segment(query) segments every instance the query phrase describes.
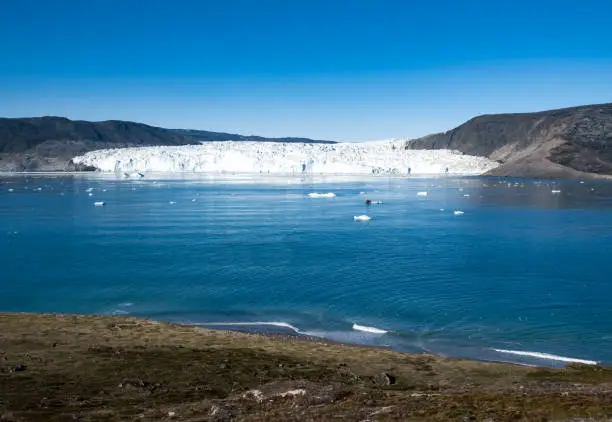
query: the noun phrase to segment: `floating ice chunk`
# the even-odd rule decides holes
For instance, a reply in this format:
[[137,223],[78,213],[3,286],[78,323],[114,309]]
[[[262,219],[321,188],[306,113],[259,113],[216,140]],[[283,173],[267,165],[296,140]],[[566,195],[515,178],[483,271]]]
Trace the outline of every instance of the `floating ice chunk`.
[[92,195],[93,197],[93,192],[92,194],[91,192],[87,195],[91,197]]
[[192,202],[196,202],[196,199],[194,198],[193,197]]
[[353,324],[352,329],[358,331],[367,332],[377,334],[385,334],[389,331],[374,327],[362,326],[357,324]]
[[40,188],[35,189],[38,191],[42,191],[42,188],[38,187]]
[[89,187],[91,188],[88,188],[84,191],[88,193],[89,193],[93,191],[93,188]]
[[358,194],[363,195],[367,194],[365,193],[367,192],[363,192],[363,191]]
[[95,203],[94,201],[94,206],[104,206],[105,204],[105,202],[101,201],[96,201]]
[[169,204],[172,205],[176,204],[176,202],[174,201],[169,201]]
[[443,212],[446,210],[443,208],[438,209],[442,212]]
[[467,194],[462,195],[467,198],[470,197],[470,196],[471,195]]
[[556,194],[558,194],[562,192],[559,190],[552,190],[551,193]]
[[9,188],[8,191],[9,192],[14,192],[14,189],[13,188]]
[[309,193],[307,196],[311,198],[329,198],[336,197],[336,194],[332,192],[328,192],[330,193]]
[[354,221],[368,221],[372,219],[370,216],[365,215],[361,215],[359,216],[354,216]]
[[586,183],[583,181],[578,182],[581,184],[582,184]]
[[454,215],[463,215],[464,213],[464,212],[459,210],[455,210],[454,213]]
[[428,192],[424,191],[420,192],[417,192],[417,196],[424,197],[428,196]]

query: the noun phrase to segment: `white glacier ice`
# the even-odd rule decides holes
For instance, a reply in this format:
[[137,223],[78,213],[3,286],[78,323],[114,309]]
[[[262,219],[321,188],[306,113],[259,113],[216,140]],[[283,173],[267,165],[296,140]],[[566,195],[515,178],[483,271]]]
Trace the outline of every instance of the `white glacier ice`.
[[298,174],[329,175],[375,175],[408,174],[408,168],[412,175],[428,175],[445,174],[447,168],[449,174],[478,175],[494,168],[499,164],[486,158],[471,156],[449,150],[406,150],[404,141],[391,140],[357,143],[326,144],[253,142],[209,142],[198,145],[144,147],[96,150],[74,158],[74,163],[92,166],[104,172],[120,172],[132,175],[144,172],[181,172]]

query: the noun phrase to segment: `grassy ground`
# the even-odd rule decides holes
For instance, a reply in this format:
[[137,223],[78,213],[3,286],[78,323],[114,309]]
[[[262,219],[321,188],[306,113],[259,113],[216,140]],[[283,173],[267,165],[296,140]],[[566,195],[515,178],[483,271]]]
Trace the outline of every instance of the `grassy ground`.
[[383,421],[388,420],[478,420],[499,421],[522,420],[612,420],[612,369],[574,364],[558,370],[406,354],[378,349],[311,341],[288,337],[276,337],[209,330],[130,318],[60,315],[0,314],[0,421],[149,420],[217,421],[230,420],[266,421],[313,420]]

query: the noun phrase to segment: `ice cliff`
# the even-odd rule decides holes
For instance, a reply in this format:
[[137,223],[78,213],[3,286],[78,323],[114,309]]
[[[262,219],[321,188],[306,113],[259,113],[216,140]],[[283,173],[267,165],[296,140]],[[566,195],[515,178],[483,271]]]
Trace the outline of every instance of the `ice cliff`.
[[486,158],[466,155],[456,151],[446,150],[406,150],[404,140],[355,143],[321,144],[305,143],[233,142],[208,142],[198,145],[145,147],[96,150],[74,158],[73,163],[92,166],[102,171],[139,172],[204,172],[294,174],[305,172],[315,174],[407,174],[410,168],[411,174],[439,174],[447,172],[451,174],[479,175],[494,168],[499,164]]

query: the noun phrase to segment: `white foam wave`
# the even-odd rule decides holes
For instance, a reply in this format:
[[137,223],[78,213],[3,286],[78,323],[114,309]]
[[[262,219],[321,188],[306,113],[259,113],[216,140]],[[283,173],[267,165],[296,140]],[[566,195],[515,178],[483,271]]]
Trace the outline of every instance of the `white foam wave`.
[[357,324],[353,324],[352,329],[353,327],[353,330],[371,333],[378,334],[385,334],[389,331],[385,330],[384,330],[374,327],[362,326]]
[[273,322],[265,321],[259,321],[257,322],[214,322],[194,323],[190,325],[199,326],[274,326],[283,328],[287,328],[299,334],[308,334],[300,330],[296,327],[288,323],[284,322],[279,322],[271,321]]
[[521,356],[532,357],[542,359],[558,361],[566,362],[571,363],[581,363],[589,365],[597,365],[599,362],[591,360],[580,359],[576,358],[560,356],[546,353],[539,352],[521,351],[516,350],[496,349],[492,349],[498,353],[511,354]]

